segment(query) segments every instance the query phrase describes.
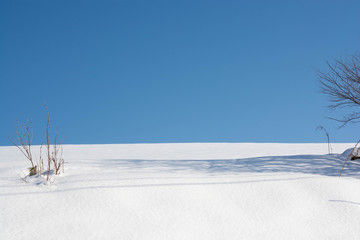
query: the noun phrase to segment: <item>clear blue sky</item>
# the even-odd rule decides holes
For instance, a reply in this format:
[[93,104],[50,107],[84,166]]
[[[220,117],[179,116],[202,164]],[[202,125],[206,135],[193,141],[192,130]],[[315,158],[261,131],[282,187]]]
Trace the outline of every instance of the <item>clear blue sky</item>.
[[325,134],[314,129],[320,124],[329,131],[332,142],[356,142],[360,137],[360,125],[353,124],[338,130],[339,123],[329,120],[325,116],[340,116],[341,112],[330,113],[326,108],[328,98],[320,93],[314,68],[326,69],[324,62],[360,50],[360,1],[193,1],[98,1],[0,0],[0,145],[11,145],[7,136],[13,136],[15,120],[32,119],[34,126],[34,144],[42,143],[46,122],[45,102],[52,114],[53,126],[58,128],[59,134],[66,137],[67,144],[181,142],[326,142]]

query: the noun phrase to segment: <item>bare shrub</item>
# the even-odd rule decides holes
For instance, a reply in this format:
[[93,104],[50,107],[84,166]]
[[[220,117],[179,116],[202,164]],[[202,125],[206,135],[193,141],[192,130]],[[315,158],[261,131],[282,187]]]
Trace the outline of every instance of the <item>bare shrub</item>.
[[55,137],[54,142],[52,155],[52,159],[53,165],[55,172],[56,175],[60,174],[61,167],[62,169],[64,165],[64,160],[62,156],[63,154],[63,150],[62,143],[58,144],[57,143],[58,134],[59,133],[55,132]]
[[16,132],[14,140],[12,138],[8,137],[9,139],[13,144],[15,146],[19,149],[26,158],[30,161],[31,165],[30,169],[29,167],[30,176],[38,174],[37,173],[37,167],[34,163],[34,162],[31,150],[31,145],[33,137],[33,133],[32,122],[28,120],[23,126],[17,119],[16,126]]
[[[27,121],[23,126],[18,120],[16,123],[16,132],[14,140],[9,137],[9,139],[22,153],[30,162],[31,166],[29,169],[29,176],[39,175],[41,177],[46,174],[46,179],[49,183],[51,179],[51,174],[53,171],[56,175],[60,175],[61,169],[64,173],[64,168],[63,149],[62,142],[58,143],[58,135],[57,131],[55,132],[53,144],[51,142],[51,135],[50,114],[46,105],[45,106],[47,113],[47,121],[45,137],[46,137],[46,143],[40,146],[40,155],[35,164],[31,150],[31,146],[33,135],[32,122]],[[45,146],[46,153],[45,162],[44,161],[42,150]],[[46,167],[46,173],[44,171]]]
[[45,105],[47,113],[47,117],[46,138],[46,145],[45,145],[47,152],[47,180],[49,180],[49,176],[51,171],[51,167],[53,166],[55,174],[57,175],[60,174],[60,171],[64,164],[64,160],[62,156],[63,152],[62,141],[59,145],[58,142],[58,134],[56,130],[54,138],[54,143],[52,146],[50,142],[51,134],[50,114],[46,105]]

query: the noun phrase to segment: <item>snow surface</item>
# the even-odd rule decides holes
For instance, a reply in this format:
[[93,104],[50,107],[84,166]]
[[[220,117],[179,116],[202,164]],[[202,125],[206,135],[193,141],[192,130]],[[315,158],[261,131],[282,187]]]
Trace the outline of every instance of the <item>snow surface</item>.
[[[28,184],[19,179],[26,173],[29,163],[15,147],[0,147],[0,239],[128,239],[165,240],[182,239],[186,240],[255,239],[360,239],[360,161],[349,161],[340,179],[338,175],[346,157],[342,152],[355,144],[332,144],[335,154],[327,155],[327,144],[280,144],[258,143],[191,143],[187,144],[130,144],[108,145],[64,145],[64,156],[67,163],[64,174],[54,178],[54,184],[44,185],[34,177]],[[32,154],[36,155],[39,151],[36,145]]]

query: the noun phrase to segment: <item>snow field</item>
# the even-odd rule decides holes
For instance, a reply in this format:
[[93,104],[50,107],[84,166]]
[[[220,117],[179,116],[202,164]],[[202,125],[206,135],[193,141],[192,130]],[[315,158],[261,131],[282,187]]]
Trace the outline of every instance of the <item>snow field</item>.
[[[326,155],[327,144],[311,144],[198,143],[190,144],[66,145],[64,151],[67,164],[65,174],[54,178],[54,184],[44,185],[34,180],[27,184],[20,180],[21,172],[25,172],[28,164],[18,151],[12,147],[0,147],[0,239],[184,239],[339,239],[358,239],[360,232],[360,194],[359,187],[360,165],[354,161],[349,163],[341,178],[337,177],[345,158],[339,154]],[[334,151],[340,153],[354,144],[333,144]]]

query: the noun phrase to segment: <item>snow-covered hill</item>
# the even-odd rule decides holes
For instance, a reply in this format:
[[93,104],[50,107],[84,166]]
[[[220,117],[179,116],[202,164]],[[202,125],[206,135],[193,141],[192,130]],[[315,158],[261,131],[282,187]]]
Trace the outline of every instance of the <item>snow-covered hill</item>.
[[[15,147],[0,147],[0,239],[140,239],[153,240],[194,239],[198,240],[225,239],[359,239],[360,233],[360,161],[350,161],[340,179],[338,175],[345,158],[340,154],[355,144],[332,144],[335,154],[327,155],[327,144],[278,144],[256,143],[189,143],[187,144],[130,144],[108,145],[64,145],[64,154],[66,165],[65,174],[54,178],[54,183],[50,185],[39,184],[35,178],[27,184],[21,178],[29,165],[27,161]],[[38,153],[38,145],[34,150],[34,154]]]

